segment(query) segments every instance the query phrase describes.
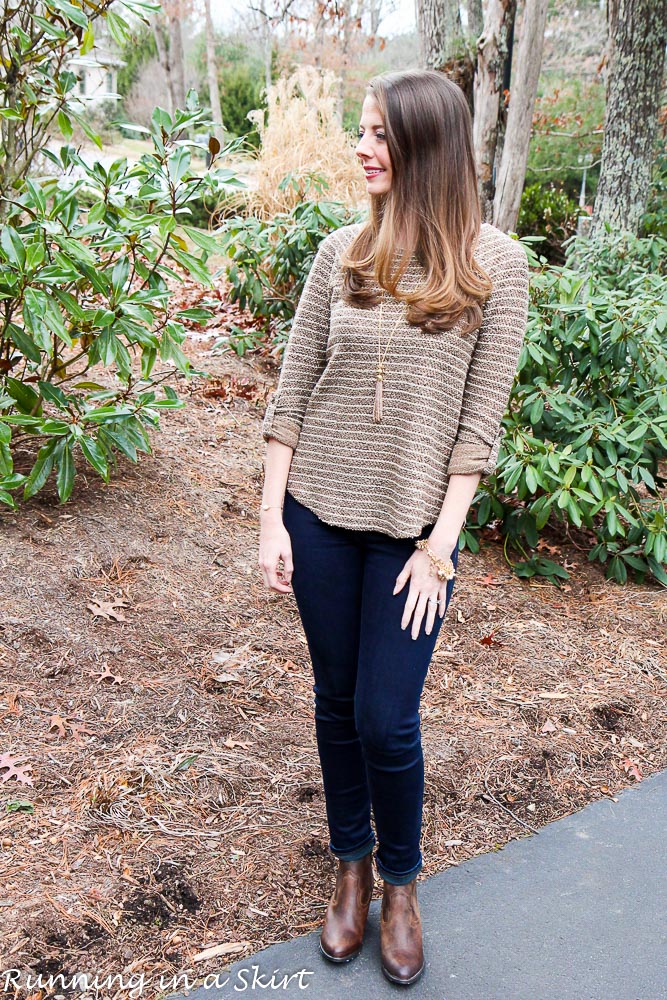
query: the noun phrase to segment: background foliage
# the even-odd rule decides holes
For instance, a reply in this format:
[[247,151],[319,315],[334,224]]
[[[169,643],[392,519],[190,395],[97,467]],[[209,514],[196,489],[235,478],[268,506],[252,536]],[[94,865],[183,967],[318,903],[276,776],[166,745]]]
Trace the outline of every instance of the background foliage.
[[[157,388],[175,367],[187,376],[192,370],[180,347],[189,322],[202,322],[211,315],[205,310],[176,310],[171,306],[168,280],[191,274],[204,285],[212,284],[206,257],[220,248],[212,237],[189,225],[190,205],[202,191],[240,183],[232,171],[220,169],[199,174],[192,167],[192,151],[203,147],[194,135],[211,125],[194,92],[189,93],[186,108],[171,116],[160,107],[154,111],[150,129],[142,129],[154,147],[132,167],[121,157],[107,166],[85,160],[69,141],[76,122],[99,144],[74,93],[74,74],[62,69],[67,52],[92,46],[92,23],[81,9],[61,0],[49,0],[42,9],[36,4],[8,29],[18,71],[4,75],[1,86],[4,103],[0,116],[11,143],[23,142],[21,163],[8,163],[8,147],[4,145],[0,192],[3,216],[0,245],[0,502],[15,507],[13,492],[22,486],[24,498],[38,493],[54,470],[61,503],[71,495],[79,456],[108,481],[117,450],[136,461],[137,452],[150,450],[147,428],[157,426],[160,410],[183,405],[169,386],[158,396]],[[15,448],[33,437],[40,446],[29,474],[14,471]],[[51,176],[29,177],[30,165],[38,153],[51,168]],[[110,29],[123,36],[129,28],[117,12],[104,11]],[[57,153],[46,144],[55,125],[67,141]],[[109,375],[103,383],[85,376],[89,368],[100,364]],[[142,13],[148,5],[132,0],[135,12]],[[167,367],[157,372],[158,360]]]
[[[219,81],[222,116],[225,128],[232,136],[246,136],[249,145],[256,149],[259,145],[259,135],[254,124],[247,116],[251,110],[265,108],[263,77],[263,67],[257,56],[250,52],[248,45],[239,38],[218,36],[215,47]],[[203,101],[209,102],[208,81],[206,77],[206,57],[204,36],[197,38],[194,56],[195,66],[202,81],[200,91]]]
[[[483,485],[475,505],[478,526],[496,520],[504,536],[528,557],[514,567],[520,575],[567,575],[562,568],[525,550],[537,547],[540,533],[550,520],[563,523],[567,529],[588,529],[589,557],[605,564],[607,576],[623,583],[630,573],[641,579],[649,574],[667,586],[667,509],[665,500],[667,441],[667,306],[665,270],[667,244],[661,238],[637,239],[625,235],[603,243],[572,242],[565,267],[542,266],[532,275],[530,319],[515,385],[504,424],[506,435],[495,474]],[[465,531],[467,543],[475,548],[474,527]]]
[[225,221],[221,228],[222,243],[229,260],[225,268],[230,287],[230,298],[249,310],[256,321],[255,330],[248,332],[234,327],[225,342],[241,355],[270,335],[279,348],[284,347],[299,298],[319,244],[328,233],[361,217],[339,202],[307,198],[312,189],[316,197],[328,185],[319,174],[298,178],[288,175],[280,183],[280,188],[295,187],[305,199],[300,201],[289,211],[278,213],[268,220],[251,216],[237,216]]
[[564,263],[563,244],[575,234],[580,210],[576,202],[568,196],[564,189],[553,184],[534,183],[524,188],[517,225],[517,233],[521,236],[531,236],[542,237],[539,243],[539,251],[549,262]]

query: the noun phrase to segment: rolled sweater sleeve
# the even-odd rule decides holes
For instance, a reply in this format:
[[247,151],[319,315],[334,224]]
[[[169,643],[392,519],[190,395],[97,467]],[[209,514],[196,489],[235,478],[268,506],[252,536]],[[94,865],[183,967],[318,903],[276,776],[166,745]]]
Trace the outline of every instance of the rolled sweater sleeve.
[[480,472],[484,477],[495,470],[502,437],[501,422],[506,411],[526,330],[528,306],[529,274],[526,252],[516,240],[507,245],[507,252],[489,268],[494,287],[484,307],[484,316],[467,373],[458,430],[448,464],[447,475]]
[[326,364],[326,350],[329,333],[332,280],[337,244],[335,231],[324,238],[320,244],[305,282],[285,349],[278,385],[267,406],[262,425],[262,437],[267,441],[273,437],[295,450],[297,445],[306,408],[312,391]]

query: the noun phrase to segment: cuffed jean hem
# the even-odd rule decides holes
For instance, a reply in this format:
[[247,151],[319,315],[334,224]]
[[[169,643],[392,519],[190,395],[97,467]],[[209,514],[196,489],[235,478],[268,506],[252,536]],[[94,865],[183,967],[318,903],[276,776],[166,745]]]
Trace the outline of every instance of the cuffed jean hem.
[[403,885],[412,881],[420,872],[423,866],[423,860],[421,857],[418,864],[410,871],[406,873],[400,874],[393,873],[383,868],[376,855],[375,859],[378,872],[381,878],[388,883],[396,885]]
[[376,841],[375,835],[373,833],[365,844],[358,848],[351,851],[340,852],[329,842],[329,847],[332,852],[339,860],[346,861],[355,861],[362,858],[374,848]]

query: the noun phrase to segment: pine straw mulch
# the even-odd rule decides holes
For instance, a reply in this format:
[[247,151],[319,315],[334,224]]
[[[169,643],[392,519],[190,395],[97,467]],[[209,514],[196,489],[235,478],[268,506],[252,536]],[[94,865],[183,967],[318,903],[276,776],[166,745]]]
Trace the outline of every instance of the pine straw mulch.
[[[170,379],[190,399],[186,409],[165,414],[152,454],[135,465],[124,459],[108,487],[92,475],[78,477],[72,499],[60,507],[53,486],[15,512],[3,510],[0,595],[0,749],[25,770],[0,772],[0,966],[49,974],[134,975],[154,984],[160,975],[188,971],[192,982],[267,945],[319,927],[332,887],[336,861],[330,854],[314,732],[309,658],[294,599],[265,590],[256,562],[264,445],[259,424],[276,373],[265,362],[210,355],[205,340],[187,345],[196,364],[214,373],[213,381]],[[512,576],[496,538],[487,530],[480,555],[462,554],[454,593],[427,679],[422,705],[426,782],[423,837],[424,877],[522,836],[667,766],[667,593],[656,584],[616,586],[587,560],[583,538],[551,536],[546,545],[572,572],[565,586]],[[202,960],[200,952],[218,944],[218,957]],[[33,812],[14,808],[19,800],[32,804]],[[105,996],[127,996],[127,990],[113,988]]]

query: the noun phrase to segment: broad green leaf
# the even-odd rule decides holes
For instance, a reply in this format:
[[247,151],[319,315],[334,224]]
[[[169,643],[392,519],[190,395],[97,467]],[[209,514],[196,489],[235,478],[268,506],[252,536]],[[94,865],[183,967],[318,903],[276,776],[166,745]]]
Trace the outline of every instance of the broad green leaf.
[[529,465],[525,470],[525,476],[526,484],[530,493],[534,494],[537,490],[538,486],[537,476],[533,467]]
[[78,26],[84,28],[88,28],[88,19],[81,9],[66,0],[45,0],[45,7],[49,10],[57,11],[62,14],[71,21]]
[[89,463],[102,477],[105,481],[109,482],[109,470],[105,454],[99,444],[94,438],[84,435],[78,442],[84,455]]
[[36,461],[25,483],[24,490],[24,498],[28,498],[39,492],[45,484],[53,467],[54,461],[54,451],[58,442],[58,438],[54,438],[39,449]]
[[88,223],[97,223],[103,220],[107,211],[107,205],[105,201],[100,200],[91,207],[88,213]]
[[[98,133],[93,128],[84,116],[74,112],[70,106],[69,112],[70,117],[74,119],[88,138],[101,150],[103,149],[102,141]],[[107,12],[107,17],[108,17],[111,12]]]
[[73,488],[74,480],[76,471],[72,453],[70,441],[64,440],[60,453],[56,459],[57,465],[57,473],[56,480],[58,493],[61,503],[65,503],[70,496]]
[[63,390],[57,386],[45,381],[39,381],[38,384],[41,395],[44,399],[54,404],[61,409],[66,410],[70,404],[72,398],[67,396]]
[[[41,184],[36,180],[26,177],[25,184],[31,196],[31,200],[32,204],[41,215],[45,214],[46,210],[46,201]],[[43,245],[40,243],[35,246],[34,243],[30,248],[26,247],[26,252],[28,255],[31,249],[34,252],[38,247],[41,252],[43,260]]]
[[664,567],[652,556],[648,556],[647,561],[652,573],[656,580],[665,586],[667,586],[667,573]]
[[127,22],[112,10],[107,9],[105,15],[106,24],[110,34],[120,49],[123,49],[130,35],[131,30]]
[[58,126],[66,141],[70,140],[73,134],[73,128],[71,120],[67,113],[61,109],[57,116]]
[[0,230],[0,244],[6,255],[8,262],[23,270],[26,260],[26,251],[22,239],[16,230],[11,226],[7,224],[2,226]]
[[137,450],[135,445],[124,431],[119,428],[113,429],[106,427],[100,433],[100,439],[108,441],[122,452],[133,462],[137,462]]
[[568,467],[568,468],[563,478],[563,485],[567,487],[571,486],[574,480],[578,470],[576,466],[572,465]]
[[25,383],[8,375],[6,381],[6,389],[8,394],[15,400],[17,406],[22,413],[37,418],[41,417],[42,408],[40,398],[33,388]]
[[186,308],[177,312],[176,314],[179,320],[184,319],[203,324],[207,322],[215,317],[215,313],[211,310],[200,308]]
[[70,423],[65,421],[47,419],[41,424],[40,432],[44,434],[54,434],[60,437],[67,435],[70,431]]
[[185,147],[181,146],[176,149],[169,159],[168,164],[168,173],[174,185],[178,184],[189,169],[191,160],[191,155],[189,150]]
[[222,248],[220,239],[191,226],[182,226],[183,231],[192,242],[202,249],[210,253],[215,254],[221,253]]
[[43,31],[48,38],[59,40],[64,40],[68,38],[68,32],[60,25],[56,24],[48,19],[37,14],[33,13],[31,17],[32,22]]
[[35,338],[15,323],[10,323],[6,331],[8,338],[14,342],[23,356],[38,364],[43,359],[39,345],[35,343]]
[[25,475],[18,473],[3,476],[2,485],[5,490],[14,489],[22,485],[26,479]]
[[79,51],[82,56],[87,55],[93,48],[95,41],[94,33],[91,25],[89,22],[83,35]]

